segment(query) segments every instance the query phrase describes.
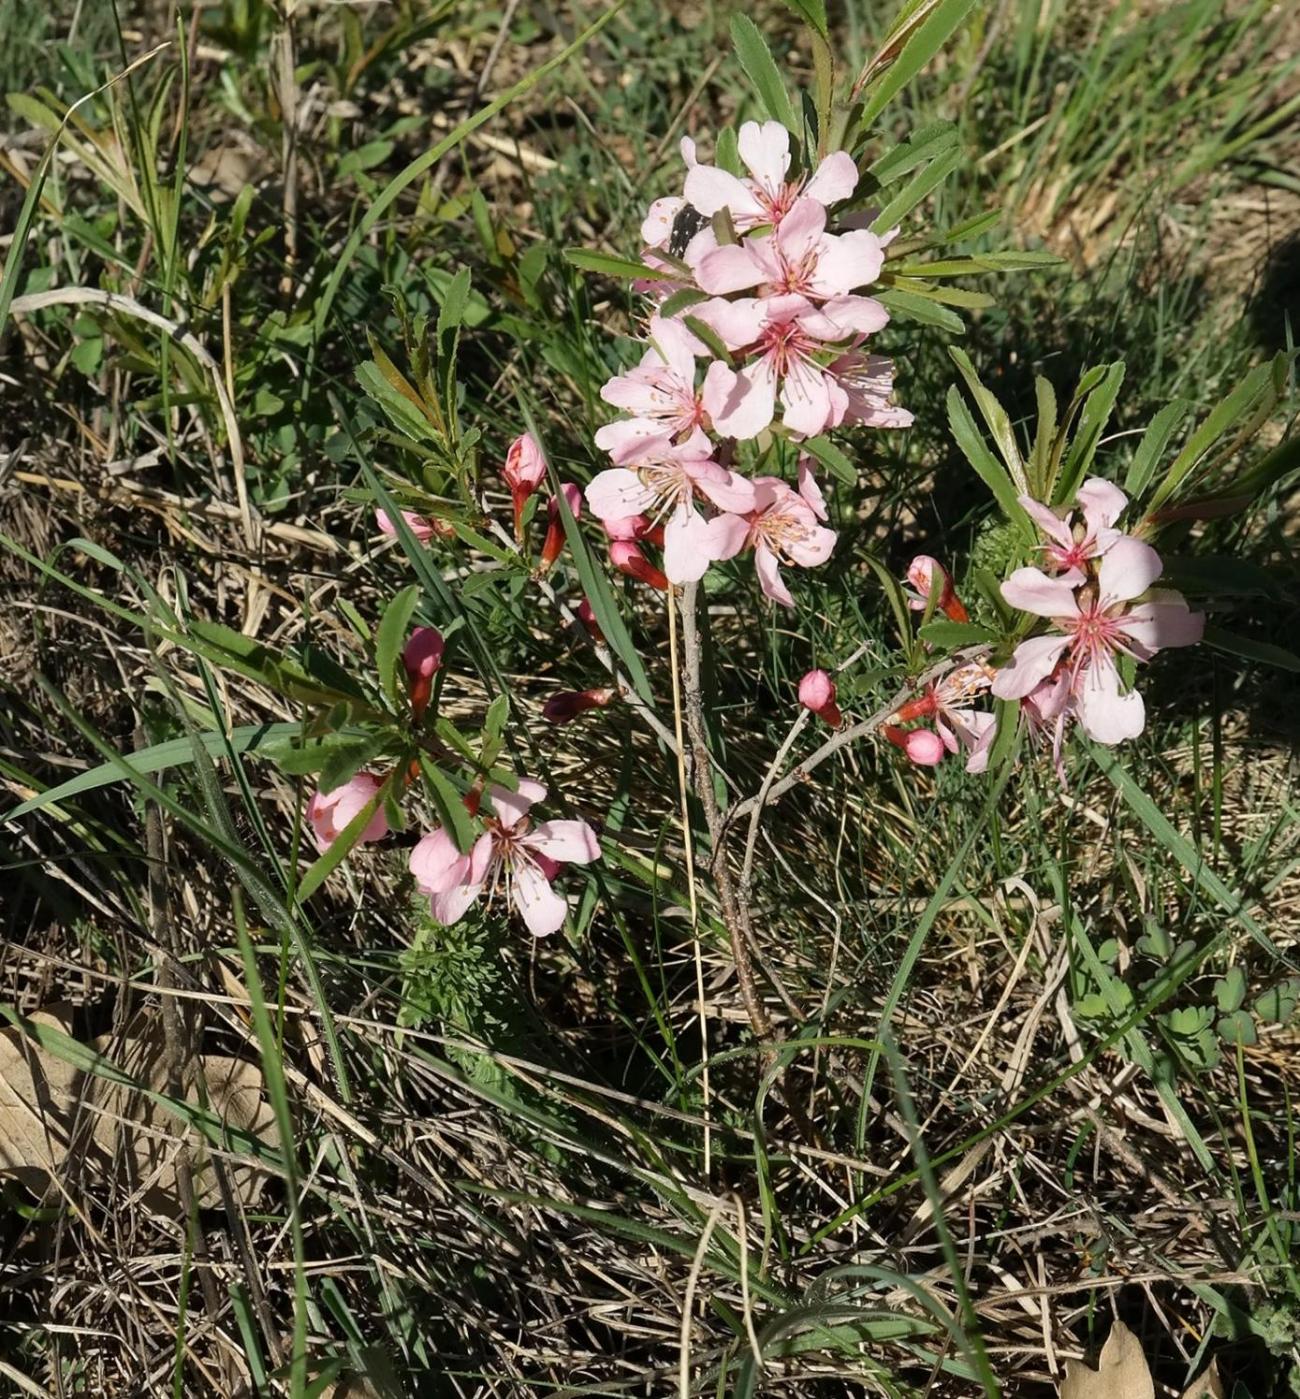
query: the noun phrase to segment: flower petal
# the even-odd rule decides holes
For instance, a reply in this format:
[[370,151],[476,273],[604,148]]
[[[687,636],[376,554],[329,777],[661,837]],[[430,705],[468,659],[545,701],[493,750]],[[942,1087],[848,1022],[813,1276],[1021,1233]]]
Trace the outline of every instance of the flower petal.
[[686,468],[698,490],[709,500],[721,510],[733,513],[743,514],[753,510],[756,505],[754,485],[744,477],[711,462],[707,465],[715,469],[706,472],[694,469],[688,464]]
[[877,236],[865,229],[838,235],[830,235],[823,238],[819,247],[815,271],[812,280],[812,288],[819,297],[835,297],[876,281],[883,267],[883,252]]
[[706,380],[706,408],[719,435],[745,440],[755,437],[772,423],[775,406],[776,375],[770,362],[766,357],[738,375],[728,369],[729,389],[721,391],[728,381],[721,373],[714,378],[710,371],[711,384]]
[[1018,699],[1027,696],[1051,673],[1069,643],[1069,637],[1054,634],[1027,639],[1018,645],[1010,660],[998,670],[990,687],[994,695],[1006,699]]
[[431,911],[436,921],[445,926],[457,922],[480,895],[484,886],[478,884],[461,884],[441,893],[434,894],[431,900]]
[[655,492],[644,484],[635,472],[622,467],[605,470],[597,474],[586,488],[586,500],[593,514],[598,518],[617,518],[637,515],[652,507],[656,499]]
[[741,158],[756,182],[770,193],[776,193],[784,182],[790,165],[790,133],[779,121],[770,120],[760,124],[749,120],[741,126],[738,138],[738,150]]
[[823,307],[824,318],[834,326],[836,334],[822,337],[828,339],[845,338],[849,335],[872,335],[883,329],[889,322],[889,313],[883,304],[873,298],[857,295],[834,295]]
[[537,937],[549,936],[563,926],[568,910],[566,901],[555,893],[541,869],[530,860],[522,859],[515,862],[512,873],[512,893],[514,903],[531,933]]
[[490,785],[488,792],[493,807],[503,824],[508,827],[512,826],[525,816],[534,804],[545,800],[548,790],[541,782],[527,778],[520,778],[516,792],[497,785]]
[[795,605],[794,599],[785,585],[780,573],[780,562],[776,554],[760,541],[755,547],[755,567],[761,590],[765,596],[792,609]]
[[1046,505],[1026,494],[1018,496],[1018,502],[1038,527],[1042,533],[1063,548],[1068,550],[1074,542],[1072,533],[1065,521]]
[[1094,535],[1114,525],[1119,516],[1128,505],[1128,498],[1122,490],[1113,484],[1100,478],[1092,477],[1085,481],[1076,493],[1076,499],[1082,511],[1090,533]]
[[734,301],[713,299],[692,309],[694,316],[717,333],[729,350],[736,350],[748,346],[757,340],[763,329],[769,303],[757,298],[750,297]]
[[731,513],[723,513],[708,521],[710,557],[717,562],[731,559],[745,547],[749,537],[749,521],[740,515]]
[[595,833],[585,820],[555,820],[540,823],[524,837],[523,844],[553,859],[566,863],[589,863],[600,858],[600,847]]
[[1053,579],[1035,567],[1023,567],[1015,571],[1001,586],[1002,597],[1012,606],[1039,616],[1051,618],[1077,616],[1079,611],[1073,590],[1083,578],[1075,570]]
[[813,198],[825,205],[834,204],[850,197],[855,189],[858,179],[857,167],[851,156],[845,150],[830,153],[819,165],[803,191],[805,197]]
[[1099,601],[1102,607],[1107,607],[1118,601],[1127,601],[1137,597],[1148,589],[1161,574],[1163,567],[1160,557],[1151,546],[1131,536],[1122,536],[1116,540],[1102,557],[1098,578]]
[[735,244],[718,246],[702,258],[695,270],[697,281],[701,289],[716,296],[756,287],[764,278],[764,268],[749,247]]
[[1126,635],[1150,656],[1162,649],[1198,644],[1203,638],[1205,619],[1204,613],[1191,611],[1181,595],[1171,591],[1157,590],[1148,601],[1131,608],[1121,621]]
[[709,548],[711,540],[707,522],[692,505],[684,504],[674,512],[665,529],[663,563],[664,574],[672,583],[681,584],[697,581],[705,574],[711,562]]
[[1107,656],[1095,660],[1087,667],[1076,687],[1078,717],[1085,733],[1099,743],[1111,745],[1136,737],[1142,732],[1146,720],[1142,696],[1135,689],[1123,695],[1119,688],[1119,674],[1112,660]]
[[734,216],[751,222],[763,219],[762,207],[744,182],[735,176],[715,166],[698,164],[689,170],[685,180],[684,191],[686,201],[706,218],[710,218],[724,208],[728,208]]
[[409,868],[420,892],[427,894],[443,893],[466,881],[470,864],[469,858],[459,852],[454,842],[442,827],[424,836],[412,850],[409,859]]
[[815,437],[823,431],[834,414],[827,377],[819,367],[800,360],[790,366],[784,379],[781,397],[784,410],[782,422],[786,428],[805,437]]

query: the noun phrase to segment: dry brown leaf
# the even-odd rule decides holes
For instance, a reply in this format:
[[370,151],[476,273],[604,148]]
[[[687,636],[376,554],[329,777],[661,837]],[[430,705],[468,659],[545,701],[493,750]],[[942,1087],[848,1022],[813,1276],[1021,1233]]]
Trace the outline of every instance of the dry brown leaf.
[[[0,1032],[0,1175],[12,1175],[38,1194],[43,1191],[50,1176],[62,1172],[70,1157],[89,1174],[126,1183],[151,1208],[174,1214],[179,1204],[176,1168],[181,1141],[188,1140],[196,1195],[203,1206],[220,1203],[206,1143],[165,1108],[138,1091],[83,1071],[13,1028]],[[229,1126],[250,1132],[274,1148],[279,1141],[260,1070],[250,1062],[223,1056],[207,1056],[201,1061],[209,1111]],[[165,1092],[168,1074],[158,1025],[142,1019],[124,1040],[103,1038],[91,1046],[149,1090]],[[246,1204],[257,1197],[266,1176],[251,1167],[231,1166],[231,1188]],[[29,1017],[34,1022],[71,1038],[71,1010],[52,1006]],[[197,1107],[200,1095],[192,1086],[185,1099]]]
[[1067,1361],[1059,1399],[1154,1399],[1154,1385],[1147,1362],[1137,1339],[1123,1322],[1116,1320],[1102,1349],[1096,1371],[1077,1361]]
[[1225,1399],[1225,1391],[1218,1373],[1217,1360],[1211,1360],[1209,1367],[1199,1376],[1185,1392],[1182,1399]]

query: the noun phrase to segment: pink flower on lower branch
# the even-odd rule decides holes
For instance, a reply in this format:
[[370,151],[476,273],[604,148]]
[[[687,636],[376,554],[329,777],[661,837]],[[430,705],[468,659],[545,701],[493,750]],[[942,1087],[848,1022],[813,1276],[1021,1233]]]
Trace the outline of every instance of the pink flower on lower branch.
[[550,886],[563,863],[590,863],[601,856],[597,837],[586,821],[562,820],[531,824],[528,817],[532,805],[545,799],[548,790],[539,782],[521,778],[517,792],[493,785],[488,792],[494,811],[486,818],[486,828],[467,854],[461,854],[444,827],[425,835],[411,853],[409,867],[421,892],[430,895],[433,916],[444,925],[455,923],[486,890],[490,898],[500,892],[511,901],[534,936],[546,936],[560,929],[567,915],[567,903]]
[[951,577],[939,562],[928,555],[918,555],[909,564],[906,575],[906,581],[914,591],[907,595],[909,609],[923,612],[928,605],[930,598],[937,588],[938,594],[935,600],[935,607],[953,621],[969,622],[969,614],[956,592]]
[[1145,721],[1144,704],[1137,690],[1122,691],[1117,659],[1123,654],[1144,663],[1162,649],[1196,644],[1203,634],[1204,615],[1191,612],[1181,594],[1155,591],[1139,602],[1162,572],[1160,557],[1150,546],[1130,536],[1121,536],[1102,554],[1095,575],[1078,572],[1053,578],[1035,568],[1020,568],[1002,586],[1003,597],[1013,606],[1052,621],[1057,633],[1029,638],[1018,645],[1009,663],[1000,669],[992,685],[993,694],[1009,699],[1025,699],[1063,663],[1079,721],[1090,739],[1113,745],[1141,734]]
[[924,728],[905,730],[896,725],[886,724],[881,727],[881,733],[889,742],[903,751],[912,763],[919,766],[937,766],[943,759],[946,751],[943,742],[934,731]]
[[[344,830],[361,812],[382,788],[383,779],[362,771],[328,793],[317,790],[309,800],[306,810],[306,817],[311,826],[318,848],[323,852],[328,849]],[[390,830],[382,804],[375,811],[358,838],[358,844],[382,839]]]
[[820,668],[808,671],[801,679],[798,689],[799,700],[802,705],[820,718],[831,728],[838,728],[844,722],[836,701],[836,686],[828,673]]
[[593,514],[602,519],[623,519],[645,513],[652,518],[664,517],[664,575],[677,585],[701,579],[712,560],[709,554],[711,539],[707,522],[696,507],[699,500],[707,500],[721,510],[744,513],[754,508],[754,486],[711,459],[681,448],[665,448],[635,462],[598,473],[585,492]]
[[[820,525],[814,504],[777,477],[758,477],[753,480],[755,508],[744,515],[724,513],[709,521],[709,552],[717,561],[732,558],[748,545],[754,549],[756,570],[764,596],[793,608],[794,601],[779,573],[781,564],[812,568],[828,560],[837,538],[835,532]],[[813,497],[820,506],[820,494],[811,482]]]
[[[963,749],[968,755],[966,770],[972,773],[985,772],[996,729],[996,715],[973,708],[974,702],[990,688],[995,672],[983,662],[976,661],[956,667],[929,685],[922,694],[904,704],[894,715],[886,737],[905,749],[913,761],[926,765],[938,764],[945,752],[955,754]],[[932,719],[939,747],[917,735],[931,733],[929,729],[900,730],[898,726],[918,719]],[[900,743],[899,734],[909,741]]]
[[[427,543],[435,534],[445,537],[454,536],[454,530],[445,521],[428,519],[412,511],[402,510],[400,514],[416,539],[421,543]],[[387,512],[382,509],[375,510],[376,524],[381,533],[389,537],[397,537],[397,530],[395,524]]]
[[528,432],[514,439],[508,450],[502,473],[512,495],[514,527],[516,540],[522,543],[523,531],[523,511],[529,497],[538,489],[546,474],[546,463],[536,439]]

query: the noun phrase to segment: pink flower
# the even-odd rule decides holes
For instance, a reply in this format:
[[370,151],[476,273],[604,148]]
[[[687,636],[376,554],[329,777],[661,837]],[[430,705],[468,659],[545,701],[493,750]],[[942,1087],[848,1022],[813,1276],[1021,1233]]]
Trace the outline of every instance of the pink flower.
[[718,296],[758,287],[760,296],[797,294],[814,301],[835,302],[836,310],[826,309],[846,331],[861,328],[863,334],[879,328],[888,317],[881,306],[871,299],[849,295],[857,288],[876,281],[883,266],[883,248],[876,235],[864,229],[837,236],[825,232],[826,210],[818,201],[804,196],[796,201],[784,219],[770,235],[749,237],[741,243],[720,246],[702,257],[695,271],[700,288]]
[[[956,667],[929,685],[922,694],[902,705],[892,717],[892,725],[899,734],[905,732],[897,726],[917,719],[928,718],[934,720],[935,734],[946,752],[955,753],[964,748],[969,755],[966,770],[973,773],[985,771],[996,730],[996,715],[972,709],[973,700],[989,689],[995,673],[990,666],[978,661]],[[911,739],[911,748],[924,755],[931,750],[928,739]],[[917,729],[906,732],[908,736],[930,731]]]
[[1094,477],[1084,481],[1075,496],[1081,511],[1083,520],[1076,522],[1072,511],[1063,518],[1043,504],[1026,495],[1019,496],[1019,502],[1049,540],[1043,547],[1046,561],[1051,568],[1062,573],[1080,571],[1089,561],[1102,555],[1123,533],[1112,527],[1129,502],[1124,492],[1109,482]]
[[606,708],[618,698],[618,692],[613,686],[576,692],[560,692],[548,699],[543,707],[542,717],[550,723],[557,725],[567,724],[580,715],[594,708]]
[[[417,540],[425,544],[438,531],[433,523],[414,512],[404,510],[399,513]],[[396,527],[387,512],[378,508],[375,512],[376,523],[381,533],[390,537],[396,537],[397,533]]]
[[[539,571],[544,572],[552,566],[562,550],[566,536],[559,510],[558,497],[553,496],[548,503],[548,526],[539,560]],[[573,482],[563,482],[561,490],[575,520],[581,515],[582,501],[582,490]]]
[[836,703],[836,687],[828,673],[821,669],[812,669],[802,677],[798,689],[798,697],[801,704],[822,719],[832,728],[838,728],[842,722],[842,715]]
[[937,766],[944,758],[946,751],[944,743],[935,732],[927,728],[904,730],[894,725],[886,724],[881,729],[883,736],[891,743],[900,748],[916,766]]
[[1034,568],[1019,568],[1002,586],[1003,597],[1013,606],[1051,620],[1058,632],[1021,641],[1009,663],[998,671],[992,690],[1001,698],[1024,699],[1065,660],[1078,717],[1086,733],[1097,742],[1112,745],[1141,733],[1145,720],[1143,700],[1137,690],[1122,693],[1116,659],[1121,654],[1146,662],[1161,649],[1194,644],[1202,638],[1204,615],[1190,612],[1182,596],[1172,592],[1154,592],[1144,602],[1130,605],[1150,588],[1162,571],[1161,561],[1152,547],[1130,536],[1120,536],[1102,554],[1095,578],[1068,574],[1053,578]]
[[[802,295],[784,295],[765,299],[747,298],[732,302],[715,299],[698,308],[696,314],[714,329],[730,350],[744,351],[751,361],[737,373],[724,365],[715,365],[704,383],[703,402],[718,433],[744,440],[754,438],[772,423],[779,390],[785,428],[801,437],[812,437],[844,421],[851,405],[848,392],[817,358],[830,346],[844,340],[849,332],[832,318],[833,304],[819,310]],[[889,319],[883,307],[873,321],[878,330]]]
[[[328,793],[316,791],[310,799],[306,809],[306,817],[312,828],[317,846],[323,853],[373,799],[383,786],[383,779],[361,771]],[[375,811],[362,831],[357,843],[372,842],[384,838],[389,829],[382,803]]]
[[916,611],[924,611],[937,584],[939,593],[934,606],[952,620],[960,622],[970,621],[968,611],[957,595],[950,576],[940,563],[930,556],[918,555],[909,564],[906,575],[906,581],[915,591],[907,595],[909,608]]
[[687,446],[697,455],[708,456],[709,442],[701,428],[703,409],[695,384],[695,358],[706,349],[680,322],[653,316],[649,326],[650,346],[639,365],[625,374],[612,377],[600,390],[603,400],[634,415],[599,428],[595,436],[596,444],[610,454],[616,465],[673,444]]
[[843,425],[858,425],[886,429],[899,429],[911,426],[914,420],[911,413],[892,402],[894,365],[889,358],[854,350],[834,359],[825,371],[847,397],[847,408],[842,418]]
[[591,637],[598,643],[604,643],[604,637],[596,618],[591,603],[584,597],[575,609],[575,613]]
[[617,519],[644,513],[667,517],[664,534],[664,574],[676,585],[700,579],[712,561],[708,553],[711,538],[706,519],[696,509],[696,500],[704,498],[723,510],[746,512],[754,507],[754,491],[750,483],[712,460],[680,448],[665,448],[630,466],[617,467],[598,473],[586,490],[588,504],[599,518]]
[[670,586],[669,581],[663,572],[648,561],[644,554],[634,542],[627,540],[614,540],[610,547],[610,561],[617,570],[634,579],[660,591],[667,592]]
[[1069,669],[1061,664],[1053,673],[1038,683],[1030,693],[1021,699],[1021,710],[1027,719],[1030,733],[1036,738],[1050,742],[1054,767],[1060,784],[1064,787],[1067,783],[1063,759],[1064,735],[1069,723],[1075,716],[1074,698],[1071,692]]
[[750,120],[740,127],[738,146],[740,156],[751,178],[741,179],[715,166],[693,164],[688,171],[684,191],[687,202],[708,219],[725,207],[729,209],[734,227],[741,232],[762,224],[779,224],[802,194],[827,206],[848,198],[856,188],[858,173],[852,157],[843,150],[831,153],[820,163],[810,179],[786,180],[791,161],[789,133],[781,123],[772,120],[759,124]]
[[644,540],[659,548],[663,547],[663,527],[652,522],[644,513],[632,516],[603,518],[600,523],[610,541],[639,541]]
[[432,692],[432,677],[440,667],[444,648],[444,637],[435,627],[419,627],[412,632],[402,654],[402,661],[408,676],[408,695],[415,718],[420,720],[426,711]]
[[[755,508],[746,514],[724,513],[709,521],[710,555],[717,560],[731,559],[746,546],[754,547],[756,572],[764,595],[790,608],[795,603],[779,573],[783,563],[809,568],[827,561],[837,538],[835,532],[818,524],[817,512],[809,500],[776,477],[760,477],[753,480]],[[820,504],[820,494],[812,482],[812,497]],[[805,485],[812,480],[805,476]]]
[[525,777],[514,792],[494,785],[488,789],[494,813],[486,818],[485,829],[468,854],[461,855],[444,827],[425,835],[411,853],[409,867],[420,891],[431,896],[432,915],[443,925],[453,924],[487,890],[491,898],[502,886],[534,936],[546,936],[561,928],[567,914],[567,904],[550,886],[561,863],[589,863],[599,858],[600,850],[595,834],[586,822],[578,820],[549,821],[532,826],[527,816],[533,804],[546,798],[546,787]]
[[522,519],[524,507],[529,497],[538,489],[546,474],[546,463],[539,446],[531,434],[525,433],[515,439],[508,450],[503,470],[503,476],[511,491],[514,515],[514,524],[516,539],[522,541]]

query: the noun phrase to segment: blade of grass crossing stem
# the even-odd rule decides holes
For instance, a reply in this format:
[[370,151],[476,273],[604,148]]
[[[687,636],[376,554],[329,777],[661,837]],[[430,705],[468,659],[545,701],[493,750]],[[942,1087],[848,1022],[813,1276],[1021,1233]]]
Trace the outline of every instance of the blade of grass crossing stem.
[[908,1141],[927,1200],[931,1207],[933,1222],[958,1300],[961,1325],[957,1340],[978,1373],[988,1396],[1000,1393],[983,1343],[978,1315],[974,1308],[962,1265],[944,1216],[944,1200],[926,1148],[901,1057],[887,1025],[881,1033],[894,1089],[894,1096],[907,1131]]
[[1245,899],[1231,890],[1207,864],[1190,841],[1178,831],[1136,782],[1110,750],[1095,744],[1088,744],[1093,759],[1148,830],[1185,870],[1197,886],[1206,893],[1260,945],[1294,971],[1296,965],[1283,955],[1245,906]]
[[607,10],[583,30],[571,44],[530,72],[473,115],[460,123],[429,150],[411,162],[380,191],[345,243],[316,303],[314,318],[315,341],[310,352],[308,370],[303,377],[304,393],[311,379],[316,349],[327,322],[330,310],[351,264],[370,232],[402,193],[480,127],[569,61],[623,9],[629,0],[616,0]]
[[242,898],[237,888],[232,890],[237,940],[250,1002],[250,1012],[262,1059],[263,1079],[281,1139],[286,1175],[285,1205],[289,1211],[294,1260],[294,1311],[292,1349],[290,1365],[290,1392],[293,1399],[303,1399],[307,1381],[307,1293],[304,1234],[301,1215],[293,1118],[280,1048],[268,1008],[253,946],[247,930]]
[[[879,1016],[877,1038],[881,1038],[905,990],[929,933],[976,841],[992,818],[1015,769],[1015,760],[1020,744],[1020,733],[1018,729],[1016,738],[996,781],[992,786],[978,815],[949,863],[934,892],[922,913],[893,978]],[[881,1050],[878,1046],[871,1053],[864,1079],[864,1088],[856,1126],[855,1140],[859,1153],[863,1149],[867,1115]]]
[[915,31],[892,64],[867,86],[864,106],[859,121],[863,128],[868,127],[891,101],[930,61],[947,42],[973,6],[976,0],[942,0]]

